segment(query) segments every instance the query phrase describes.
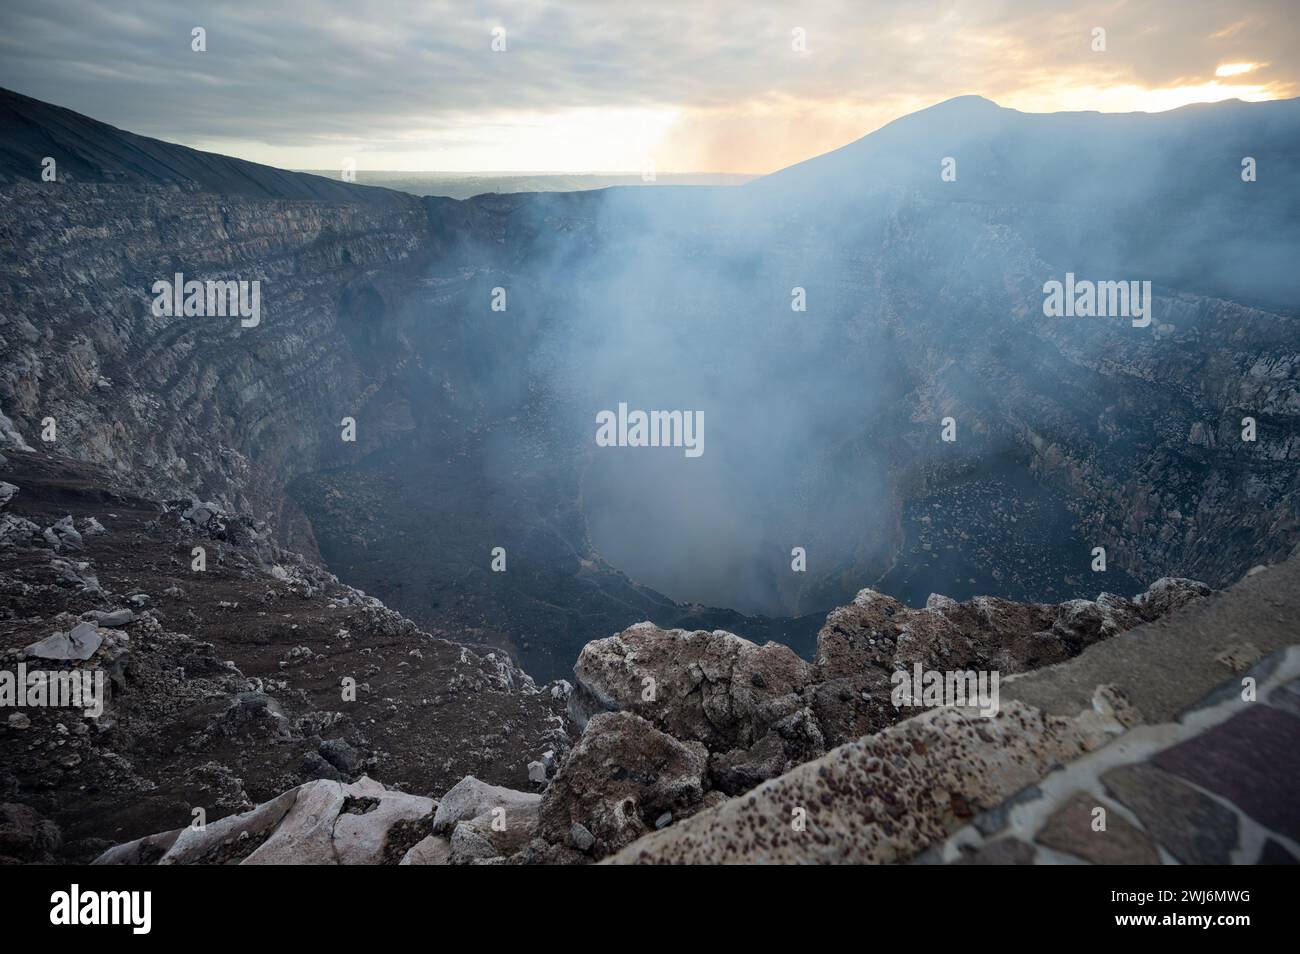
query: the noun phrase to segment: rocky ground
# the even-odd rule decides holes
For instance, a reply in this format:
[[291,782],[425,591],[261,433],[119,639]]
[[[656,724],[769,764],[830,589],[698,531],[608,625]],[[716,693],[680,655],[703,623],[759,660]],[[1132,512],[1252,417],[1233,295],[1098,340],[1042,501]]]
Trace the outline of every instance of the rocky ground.
[[[193,507],[193,500],[162,504],[118,491],[106,470],[42,454],[7,451],[0,476],[13,489],[0,517],[0,666],[13,672],[21,661],[30,669],[101,668],[107,671],[110,700],[98,720],[64,708],[6,708],[0,715],[0,800],[22,804],[57,826],[59,839],[14,844],[16,822],[0,823],[0,857],[86,861],[114,843],[186,823],[201,808],[210,822],[251,808],[306,780],[350,782],[369,772],[393,789],[436,796],[466,775],[528,789],[530,762],[565,752],[565,684],[539,688],[503,654],[475,651],[417,629],[412,623],[295,555],[277,549],[262,529],[246,520]],[[98,645],[85,661],[47,660],[28,648],[84,625]],[[206,570],[191,570],[195,546],[206,549]],[[344,699],[344,679],[356,680],[355,702]]]
[[[4,810],[0,855],[18,861],[101,860],[106,862],[585,863],[617,854],[652,833],[676,829],[694,816],[744,803],[749,793],[856,745],[890,748],[897,723],[921,710],[893,706],[889,676],[896,668],[991,669],[1008,675],[1071,659],[1090,646],[1205,597],[1208,589],[1191,581],[1163,580],[1132,600],[1111,595],[1053,605],[980,598],[960,603],[937,595],[915,609],[869,589],[827,617],[811,663],[777,642],[761,646],[726,631],[663,630],[647,622],[587,645],[574,666],[574,680],[539,688],[501,653],[479,652],[428,633],[272,542],[264,527],[191,500],[156,503],[117,488],[108,471],[40,453],[8,452],[1,473],[7,500],[0,514],[0,589],[5,667],[105,669],[111,697],[99,719],[69,709],[15,708],[0,724]],[[1097,726],[1044,729],[1041,743],[1013,708],[1006,744],[1023,769],[1094,748]],[[977,721],[928,742],[945,763],[980,774],[960,747],[965,736],[987,734]],[[924,827],[927,805],[895,802],[899,826],[935,837],[944,829]],[[192,570],[194,547],[206,550],[206,570]],[[344,697],[344,679],[356,680],[356,701]],[[942,709],[938,718],[961,721],[965,715]],[[922,842],[900,841],[899,857]]]

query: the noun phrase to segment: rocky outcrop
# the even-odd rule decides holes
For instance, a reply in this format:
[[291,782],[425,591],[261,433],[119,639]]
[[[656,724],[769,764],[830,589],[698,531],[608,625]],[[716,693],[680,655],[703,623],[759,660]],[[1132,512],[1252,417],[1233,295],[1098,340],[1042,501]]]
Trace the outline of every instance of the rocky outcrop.
[[[342,451],[338,426],[343,415],[374,422],[394,399],[385,389],[386,376],[400,372],[401,359],[375,360],[384,343],[360,333],[348,338],[359,318],[348,304],[364,294],[374,310],[409,293],[430,247],[425,209],[413,196],[385,205],[279,202],[156,186],[61,185],[54,190],[25,183],[14,185],[0,215],[44,266],[35,274],[16,262],[0,263],[10,289],[23,285],[34,298],[0,295],[0,337],[5,358],[0,376],[0,405],[15,431],[36,443],[46,417],[56,421],[53,448],[66,455],[106,465],[151,496],[163,499],[191,493],[218,500],[229,510],[269,517],[281,541],[312,555],[315,542],[282,490],[297,473]],[[258,327],[242,329],[237,318],[172,318],[153,315],[151,285],[179,270],[189,278],[260,281],[263,312]],[[359,432],[360,447],[374,447],[389,428],[369,425]]]
[[[1300,649],[1293,620],[1300,609],[1300,558],[1244,577],[1228,591],[1090,646],[1077,657],[1009,678],[1002,688],[1002,710],[990,719],[971,709],[937,708],[843,746],[668,830],[649,835],[609,860],[617,863],[905,861],[1004,863],[1157,861],[1192,863],[1292,863],[1284,844],[1298,824],[1291,787],[1300,728]],[[1224,649],[1238,646],[1238,632],[1251,632],[1256,643],[1249,670]],[[1096,807],[1105,807],[1111,824],[1100,834],[1092,825]],[[1168,596],[1182,587],[1161,585],[1147,592]]]
[[248,811],[207,824],[149,836],[111,848],[96,859],[95,864],[199,864],[430,865],[499,863],[525,849],[536,835],[539,796],[486,785],[468,776],[440,801],[394,791],[364,776],[349,785],[323,779],[296,787]]
[[812,707],[829,745],[838,745],[897,722],[898,710],[889,703],[891,674],[920,665],[923,670],[994,671],[1006,676],[1073,658],[1092,644],[1173,611],[1210,593],[1209,587],[1193,580],[1161,579],[1131,600],[1105,592],[1093,600],[1073,600],[1059,604],[1019,603],[985,596],[959,603],[941,596],[931,596],[925,608],[913,609],[869,588],[860,592],[852,604],[832,611],[818,637],[815,665],[817,680]]
[[819,635],[813,664],[805,663],[786,647],[772,642],[760,647],[729,632],[663,630],[644,622],[615,636],[587,644],[575,665],[575,687],[569,701],[570,716],[579,727],[596,711],[632,712],[676,740],[701,743],[709,754],[709,787],[734,796],[844,743],[881,730],[917,711],[894,704],[891,677],[898,670],[991,671],[1007,676],[1074,657],[1090,645],[1172,611],[1209,593],[1208,587],[1193,581],[1165,578],[1132,600],[1111,594],[1056,605],[1019,603],[987,597],[961,602],[933,595],[925,608],[912,608],[871,589],[861,591],[853,604],[831,611]]
[[736,791],[756,772],[777,773],[822,751],[824,742],[804,699],[814,671],[787,647],[773,642],[760,647],[738,636],[722,631],[689,633],[682,630],[663,630],[644,622],[610,638],[587,644],[575,665],[575,692],[570,696],[569,711],[576,724],[583,725],[593,710],[627,710],[640,716],[671,737],[700,743],[718,758],[714,783],[725,790]]
[[[438,802],[438,811],[433,820],[433,832],[440,834],[450,834],[463,821],[472,821],[489,816],[499,819],[500,831],[511,827],[532,831],[536,824],[529,824],[526,819],[536,819],[538,804],[541,800],[541,795],[518,792],[480,781],[469,775],[455,784]],[[517,819],[517,824],[510,824]]]
[[541,836],[555,844],[563,844],[600,858],[625,846],[647,832],[693,813],[701,806],[707,786],[707,750],[700,741],[683,742],[659,730],[632,712],[596,714],[546,791],[541,804]]
[[1133,723],[1122,699],[1099,697],[1099,712],[1084,712],[1076,719],[1049,716],[1021,704],[1010,705],[990,719],[968,710],[938,709],[834,750],[684,823],[641,840],[614,858],[615,863],[884,863],[905,859],[952,830],[978,810],[995,805],[1012,792],[1035,781],[1054,764],[1072,760],[1095,749]]

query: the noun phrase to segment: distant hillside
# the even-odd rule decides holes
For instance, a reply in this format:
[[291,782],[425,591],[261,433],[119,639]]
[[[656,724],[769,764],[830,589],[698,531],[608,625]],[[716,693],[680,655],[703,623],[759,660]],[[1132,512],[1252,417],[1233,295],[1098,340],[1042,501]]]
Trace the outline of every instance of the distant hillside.
[[390,206],[405,205],[408,200],[399,193],[326,179],[320,176],[290,171],[202,151],[131,133],[64,108],[34,99],[6,89],[0,89],[0,182],[40,179],[43,157],[54,157],[59,178],[74,181],[193,185],[210,192],[242,195],[256,198],[311,199]]
[[[584,191],[619,186],[675,186],[684,185],[729,186],[741,185],[753,180],[756,176],[740,174],[658,174],[653,181],[647,182],[638,174],[503,173],[476,175],[451,173],[387,171],[357,171],[356,181],[362,184],[398,190],[420,196],[435,196],[462,199],[488,193],[509,194],[520,193]],[[317,175],[338,178],[339,172],[327,170],[302,170]]]
[[[1188,106],[1160,113],[1063,112],[1038,115],[1005,108],[979,96],[960,96],[901,118],[844,147],[768,175],[746,187],[794,215],[821,221],[845,217],[858,221],[885,214],[903,197],[936,203],[993,207],[1029,235],[1046,258],[1103,274],[1133,274],[1294,313],[1300,300],[1300,189],[1300,99],[1248,103],[1237,100]],[[1255,181],[1242,181],[1242,162],[1247,156],[1255,161]],[[940,178],[943,159],[954,159],[952,181]]]

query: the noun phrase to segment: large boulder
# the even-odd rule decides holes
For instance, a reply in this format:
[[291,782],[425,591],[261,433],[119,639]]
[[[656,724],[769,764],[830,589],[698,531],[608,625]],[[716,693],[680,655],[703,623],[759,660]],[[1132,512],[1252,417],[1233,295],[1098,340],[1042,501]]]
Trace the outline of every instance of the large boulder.
[[486,783],[472,776],[466,776],[446,793],[439,801],[431,830],[439,834],[450,834],[460,822],[470,822],[491,814],[498,809],[504,815],[508,828],[512,817],[518,817],[525,825],[527,817],[535,817],[542,796],[534,793],[526,793]]
[[552,844],[583,845],[596,859],[616,851],[665,821],[686,817],[701,806],[707,784],[707,751],[700,742],[683,742],[659,730],[632,712],[600,713],[590,719],[583,734],[541,799],[541,835]]
[[812,668],[785,645],[770,642],[761,646],[725,631],[664,630],[643,622],[611,637],[586,644],[574,668],[577,684],[570,701],[570,714],[580,726],[592,712],[629,710],[677,739],[702,742],[711,752],[748,747],[762,738],[774,725],[805,707],[802,692],[811,682]]
[[509,809],[502,805],[496,805],[472,820],[456,822],[450,838],[450,864],[474,863],[505,858],[514,854],[530,843],[537,834],[539,818],[540,796],[530,802],[521,802]]

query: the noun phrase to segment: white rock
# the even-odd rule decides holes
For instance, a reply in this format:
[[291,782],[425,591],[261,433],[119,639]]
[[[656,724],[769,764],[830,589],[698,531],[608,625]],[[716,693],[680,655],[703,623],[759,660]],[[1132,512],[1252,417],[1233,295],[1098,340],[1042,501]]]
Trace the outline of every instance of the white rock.
[[445,838],[431,834],[410,848],[400,861],[398,865],[444,865],[450,862],[451,849],[449,841]]
[[467,776],[449,790],[439,802],[435,816],[433,829],[435,833],[450,832],[458,822],[472,820],[497,807],[506,808],[507,818],[513,809],[535,809],[540,803],[541,795],[525,793],[485,783],[472,776]]

